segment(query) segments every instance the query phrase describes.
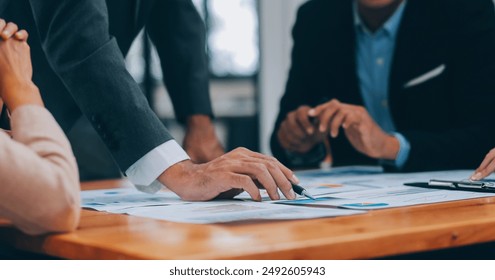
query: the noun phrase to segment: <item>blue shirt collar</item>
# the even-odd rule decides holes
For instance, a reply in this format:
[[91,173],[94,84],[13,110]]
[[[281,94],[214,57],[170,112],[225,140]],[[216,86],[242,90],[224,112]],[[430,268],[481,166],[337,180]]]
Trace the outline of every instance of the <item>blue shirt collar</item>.
[[[377,33],[383,30],[392,37],[395,38],[398,31],[401,20],[403,15],[407,0],[404,0],[399,6],[394,13],[375,33]],[[355,0],[353,4],[354,25],[359,29],[364,30],[367,34],[372,34],[363,22],[358,12],[357,5],[357,0]]]

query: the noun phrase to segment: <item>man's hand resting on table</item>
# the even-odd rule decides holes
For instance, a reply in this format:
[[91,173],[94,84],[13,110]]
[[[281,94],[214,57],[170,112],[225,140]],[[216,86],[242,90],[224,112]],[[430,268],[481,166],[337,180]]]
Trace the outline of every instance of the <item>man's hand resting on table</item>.
[[295,199],[295,194],[289,181],[295,183],[299,183],[293,172],[272,157],[253,152],[244,148],[239,148],[207,163],[201,164],[196,164],[189,160],[180,162],[172,166],[162,173],[158,179],[163,184],[178,195],[184,200],[197,201],[205,201],[213,199],[217,197],[221,194],[225,199],[228,194],[231,198],[243,190],[250,194],[253,200],[258,201],[262,199],[257,185],[260,185],[266,189],[271,199],[275,200],[280,199],[278,191],[279,188],[287,199]]

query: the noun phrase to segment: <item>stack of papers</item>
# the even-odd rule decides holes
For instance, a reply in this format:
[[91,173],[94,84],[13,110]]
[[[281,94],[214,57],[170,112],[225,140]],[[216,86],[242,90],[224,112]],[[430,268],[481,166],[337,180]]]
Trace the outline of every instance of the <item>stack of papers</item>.
[[323,209],[304,207],[298,207],[268,203],[262,203],[237,199],[205,202],[188,202],[181,200],[176,194],[169,192],[160,192],[156,194],[148,194],[140,192],[135,189],[108,189],[104,190],[82,191],[82,206],[89,209],[110,212],[177,222],[202,224],[213,223],[220,223],[251,220],[280,220],[317,218],[350,215],[363,213],[363,211],[348,210],[342,209]]
[[318,170],[305,171],[296,173],[302,184],[317,200],[312,200],[301,197],[295,200],[282,200],[274,201],[270,200],[266,192],[262,191],[263,202],[253,202],[247,193],[243,193],[232,200],[201,202],[191,202],[183,201],[172,192],[160,192],[156,194],[146,194],[132,188],[86,191],[82,192],[82,207],[103,211],[126,214],[176,222],[204,224],[211,223],[221,223],[252,220],[279,220],[319,218],[351,215],[363,213],[367,210],[390,208],[484,197],[495,196],[495,193],[486,193],[452,190],[445,190],[405,186],[404,183],[413,182],[427,182],[431,179],[460,180],[467,178],[473,173],[469,170],[413,173],[395,174],[383,174],[381,168],[371,167],[355,167],[334,168],[328,171]]

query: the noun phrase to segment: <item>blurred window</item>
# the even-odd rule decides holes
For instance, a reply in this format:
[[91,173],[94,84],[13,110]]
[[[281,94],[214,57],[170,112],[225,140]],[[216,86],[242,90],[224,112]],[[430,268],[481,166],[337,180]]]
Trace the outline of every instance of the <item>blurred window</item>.
[[[209,60],[210,88],[213,109],[216,117],[216,126],[221,139],[228,150],[232,149],[238,146],[245,146],[254,150],[258,150],[258,132],[256,94],[260,54],[259,47],[258,4],[257,0],[191,0],[204,20],[207,34],[206,48]],[[184,133],[183,129],[175,122],[171,102],[163,84],[159,58],[153,46],[140,35],[131,48],[127,57],[127,66],[131,74],[143,87],[152,107],[158,115],[172,132],[175,138],[180,142]]]
[[207,25],[208,39],[207,46],[210,59],[210,71],[213,77],[249,77],[257,74],[259,65],[258,18],[256,0],[202,0],[196,2],[203,7],[202,12]]

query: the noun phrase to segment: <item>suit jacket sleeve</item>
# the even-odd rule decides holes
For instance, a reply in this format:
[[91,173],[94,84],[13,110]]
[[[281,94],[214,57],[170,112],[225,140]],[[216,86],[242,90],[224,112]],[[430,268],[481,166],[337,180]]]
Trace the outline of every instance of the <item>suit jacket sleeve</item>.
[[[281,124],[286,117],[288,113],[296,109],[300,106],[305,105],[313,106],[317,104],[316,97],[310,93],[315,93],[311,89],[311,83],[304,82],[310,80],[307,76],[309,73],[304,70],[312,68],[308,66],[308,61],[305,54],[311,49],[308,45],[313,40],[307,40],[307,36],[312,37],[313,28],[308,28],[314,24],[311,20],[310,15],[307,11],[312,3],[308,2],[299,9],[295,26],[292,31],[293,41],[294,43],[291,56],[291,66],[285,92],[280,102],[280,111],[277,118],[271,138],[271,150],[274,156],[280,161],[286,165],[292,167],[296,167],[289,158],[287,153],[278,141],[277,134]],[[302,164],[306,167],[311,166],[307,164]],[[315,147],[316,151],[319,148]],[[309,154],[314,154],[310,152]]]
[[155,45],[160,58],[164,81],[173,103],[176,116],[179,121],[183,121],[187,117],[195,114],[212,115],[211,104],[209,94],[208,73],[205,39],[205,27],[203,22],[192,2],[188,0],[171,0],[167,1],[155,1],[150,17],[146,24],[147,29],[151,39]]
[[66,231],[75,229],[79,220],[80,206],[78,169],[68,141],[52,116],[46,109],[33,105],[28,105],[17,108],[11,115],[12,139],[5,133],[0,131],[0,179],[2,183],[0,189],[0,216],[7,218],[26,233],[37,234],[49,231]]
[[459,116],[460,121],[455,129],[446,129],[439,127],[437,131],[429,131],[409,130],[399,131],[407,138],[411,145],[411,150],[403,171],[446,169],[465,167],[475,168],[482,161],[483,157],[495,144],[495,132],[492,114],[495,104],[495,14],[492,0],[481,0],[479,1],[457,1],[451,4],[456,7],[457,14],[452,14],[451,19],[452,32],[449,53],[450,61],[447,61],[447,69],[451,85],[450,92],[452,99],[450,103]]
[[97,0],[48,0],[44,1],[30,0],[32,10],[42,45],[51,66],[63,82],[82,111],[86,115],[109,149],[122,170],[125,170],[152,149],[173,138],[152,111],[139,87],[125,68],[124,59],[115,39],[109,35],[108,16],[105,1]]

